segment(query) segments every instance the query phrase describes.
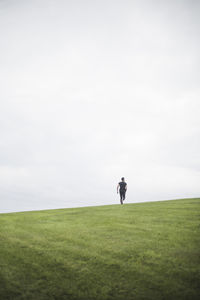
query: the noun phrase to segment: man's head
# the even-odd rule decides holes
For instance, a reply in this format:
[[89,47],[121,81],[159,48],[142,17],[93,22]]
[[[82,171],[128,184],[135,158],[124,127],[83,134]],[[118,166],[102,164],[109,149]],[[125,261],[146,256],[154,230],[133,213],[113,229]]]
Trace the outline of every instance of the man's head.
[[121,180],[124,181],[124,177],[122,177]]

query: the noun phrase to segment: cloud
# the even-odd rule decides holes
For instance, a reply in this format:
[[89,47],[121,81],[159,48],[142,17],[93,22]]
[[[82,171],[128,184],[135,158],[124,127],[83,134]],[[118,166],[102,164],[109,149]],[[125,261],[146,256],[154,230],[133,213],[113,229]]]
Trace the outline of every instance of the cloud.
[[6,211],[106,204],[116,203],[116,183],[125,175],[129,187],[128,202],[165,199],[179,197],[192,197],[199,196],[199,186],[198,182],[200,161],[199,154],[200,147],[199,136],[199,66],[199,32],[198,1],[177,1],[170,2],[158,1],[103,1],[99,2],[91,1],[17,1],[0,1],[1,64],[0,77],[2,84],[0,95],[0,195],[3,200],[0,206],[0,211]]

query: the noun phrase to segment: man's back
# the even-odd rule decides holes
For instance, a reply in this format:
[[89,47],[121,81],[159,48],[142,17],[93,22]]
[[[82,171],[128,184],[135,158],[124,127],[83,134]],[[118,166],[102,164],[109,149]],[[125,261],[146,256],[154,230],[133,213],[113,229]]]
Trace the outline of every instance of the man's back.
[[126,184],[127,186],[126,182],[122,181],[120,183],[119,181],[120,190],[122,191],[126,190]]

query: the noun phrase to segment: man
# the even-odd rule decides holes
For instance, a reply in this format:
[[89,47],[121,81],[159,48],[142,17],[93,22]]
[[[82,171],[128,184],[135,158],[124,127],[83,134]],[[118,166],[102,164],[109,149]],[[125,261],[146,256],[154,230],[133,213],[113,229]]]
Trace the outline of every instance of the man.
[[120,195],[120,201],[122,205],[124,200],[125,200],[125,196],[127,189],[127,184],[124,179],[124,177],[121,178],[122,181],[118,183],[117,190],[117,194],[119,189]]

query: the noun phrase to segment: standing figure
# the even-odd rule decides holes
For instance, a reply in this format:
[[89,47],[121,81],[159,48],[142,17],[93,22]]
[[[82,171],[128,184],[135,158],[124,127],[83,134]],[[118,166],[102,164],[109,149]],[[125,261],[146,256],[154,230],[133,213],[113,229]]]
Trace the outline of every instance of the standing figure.
[[120,194],[120,203],[123,204],[124,199],[125,201],[125,196],[127,189],[127,182],[126,184],[125,180],[124,177],[121,178],[121,182],[118,183],[117,190],[117,194],[119,190]]

